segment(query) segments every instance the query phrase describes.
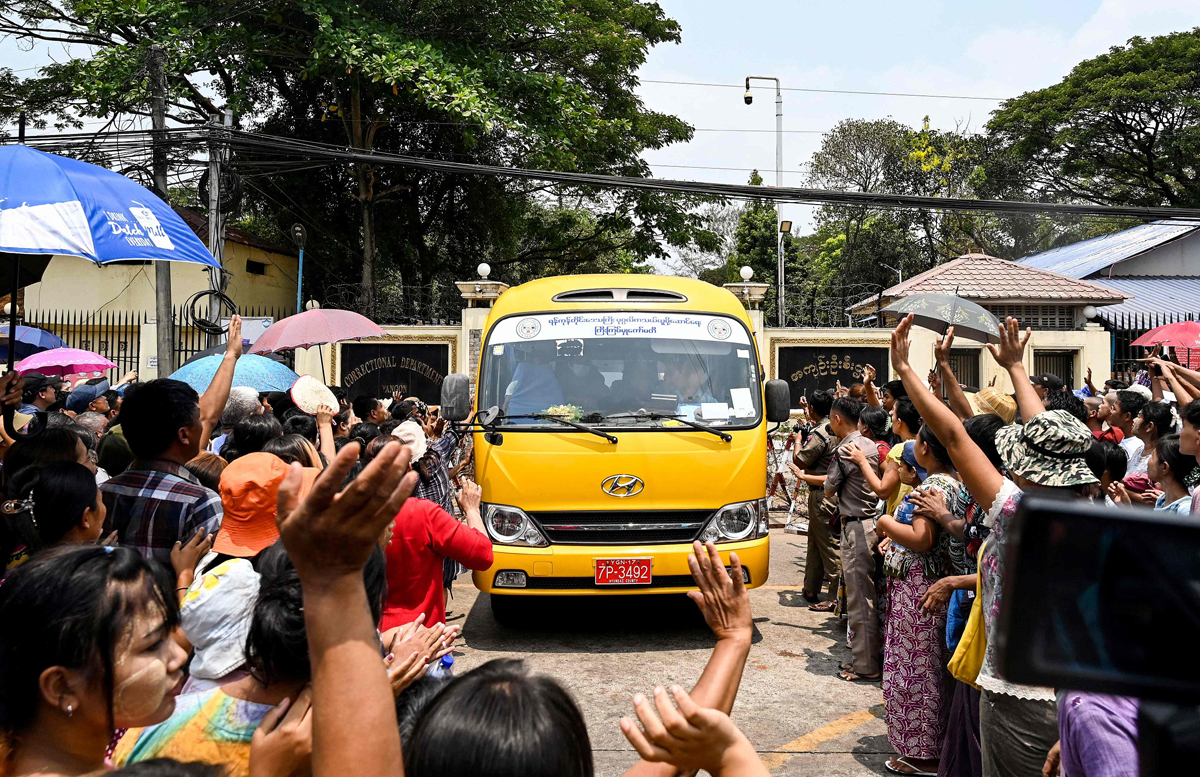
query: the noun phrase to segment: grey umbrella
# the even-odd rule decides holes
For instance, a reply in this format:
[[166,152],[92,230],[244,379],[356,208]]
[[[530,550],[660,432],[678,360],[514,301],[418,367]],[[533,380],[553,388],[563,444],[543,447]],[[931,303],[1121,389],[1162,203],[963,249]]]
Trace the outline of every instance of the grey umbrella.
[[976,303],[948,294],[919,294],[901,298],[881,310],[899,320],[910,314],[914,314],[914,324],[943,335],[949,327],[954,326],[956,336],[995,344],[999,343],[1000,322],[995,316]]

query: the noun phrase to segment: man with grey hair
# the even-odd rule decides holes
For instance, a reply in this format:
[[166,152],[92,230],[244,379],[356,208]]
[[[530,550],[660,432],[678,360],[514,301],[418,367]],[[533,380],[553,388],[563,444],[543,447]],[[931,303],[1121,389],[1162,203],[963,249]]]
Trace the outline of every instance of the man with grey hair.
[[99,438],[103,434],[108,421],[107,417],[102,413],[94,411],[85,411],[74,418],[74,423],[89,430]]
[[252,415],[261,414],[264,410],[257,391],[250,387],[231,387],[228,399],[220,417],[220,435],[213,438],[209,447],[209,451],[219,455],[220,451],[233,427],[237,422]]

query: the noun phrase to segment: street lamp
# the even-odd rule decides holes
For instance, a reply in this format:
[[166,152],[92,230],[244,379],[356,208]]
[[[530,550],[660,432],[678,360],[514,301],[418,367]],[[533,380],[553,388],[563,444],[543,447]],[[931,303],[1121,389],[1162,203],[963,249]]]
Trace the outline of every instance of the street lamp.
[[302,299],[303,261],[304,249],[307,237],[306,229],[301,223],[296,223],[291,226],[290,235],[299,250],[297,284],[297,314],[303,311]]
[[[746,91],[744,97],[745,103],[750,106],[753,98],[750,86],[751,80],[774,81],[776,88],[776,188],[782,188],[783,140],[783,116],[782,97],[779,79],[775,77],[747,76],[745,80]],[[777,289],[777,308],[778,326],[785,326],[784,301],[784,268],[783,237],[782,221],[780,221],[780,230],[777,236],[777,254],[778,266]],[[778,205],[777,207],[777,221],[779,220]]]

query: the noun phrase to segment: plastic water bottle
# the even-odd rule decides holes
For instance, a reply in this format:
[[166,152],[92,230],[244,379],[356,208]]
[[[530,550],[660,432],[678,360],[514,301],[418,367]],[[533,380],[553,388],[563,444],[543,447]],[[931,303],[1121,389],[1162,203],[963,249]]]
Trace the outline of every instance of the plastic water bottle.
[[452,674],[452,668],[454,663],[454,659],[452,655],[448,654],[441,658],[438,662],[432,665],[427,671],[427,675],[431,677],[450,677]]

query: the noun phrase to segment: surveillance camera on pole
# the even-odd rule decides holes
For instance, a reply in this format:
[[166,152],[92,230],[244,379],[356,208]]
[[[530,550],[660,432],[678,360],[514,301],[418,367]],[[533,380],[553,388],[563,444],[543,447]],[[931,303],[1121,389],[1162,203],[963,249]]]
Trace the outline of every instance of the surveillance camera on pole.
[[746,105],[751,105],[753,101],[753,96],[751,91],[748,88],[744,95],[744,100]]

